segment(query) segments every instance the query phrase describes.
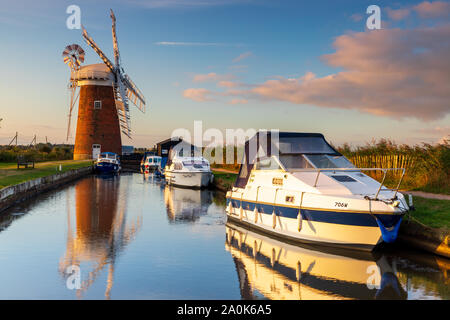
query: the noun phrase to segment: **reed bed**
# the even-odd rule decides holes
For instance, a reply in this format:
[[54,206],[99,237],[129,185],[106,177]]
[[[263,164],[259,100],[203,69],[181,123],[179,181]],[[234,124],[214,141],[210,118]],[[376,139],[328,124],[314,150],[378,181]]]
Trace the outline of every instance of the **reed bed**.
[[[406,172],[401,184],[400,189],[417,190],[436,193],[450,194],[450,140],[445,140],[439,144],[434,145],[423,143],[419,145],[410,146],[405,144],[397,144],[393,141],[386,139],[378,139],[370,142],[363,146],[352,147],[346,143],[341,146],[335,148],[359,168],[405,168]],[[396,187],[403,171],[389,171],[386,176],[385,184],[389,187]],[[237,148],[235,148],[235,162],[232,164],[212,164],[212,168],[221,168],[229,170],[238,171],[239,165],[237,162]],[[383,178],[383,171],[367,171],[366,173],[379,181]],[[225,148],[223,151],[223,158],[225,161]],[[214,157],[214,151],[210,154]]]
[[[399,145],[390,140],[384,139],[374,140],[364,146],[352,148],[346,143],[336,149],[351,160],[357,167],[374,168],[405,168],[406,172],[402,184],[403,188],[419,190],[438,193],[450,194],[450,144],[448,140],[444,140],[442,143],[433,145],[424,143],[421,145],[410,146],[403,144]],[[399,171],[393,171],[388,173],[386,180],[386,184],[393,188],[403,172]],[[377,180],[382,179],[383,174],[380,170],[375,172],[369,172],[367,173]]]

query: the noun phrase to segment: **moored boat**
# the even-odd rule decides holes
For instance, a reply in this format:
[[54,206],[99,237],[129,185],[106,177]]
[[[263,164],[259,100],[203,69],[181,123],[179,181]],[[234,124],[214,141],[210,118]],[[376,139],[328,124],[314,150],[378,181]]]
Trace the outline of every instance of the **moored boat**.
[[[272,235],[297,242],[312,243],[365,250],[369,251],[382,242],[392,243],[396,240],[402,218],[409,209],[403,195],[397,192],[405,169],[393,168],[357,168],[347,159],[326,142],[322,134],[313,133],[265,132],[258,132],[255,136],[246,142],[243,161],[234,187],[227,194],[227,214],[229,219],[260,230]],[[385,178],[387,171],[402,170],[397,189],[388,189],[382,184],[362,172],[381,169]]]
[[163,159],[159,156],[153,155],[147,155],[143,160],[142,169],[143,173],[155,173],[159,174],[162,172],[161,163],[161,159]]
[[94,168],[97,173],[106,174],[113,174],[118,173],[121,169],[120,161],[119,157],[116,153],[108,152],[104,152],[99,154],[97,159],[94,164]]
[[202,157],[198,149],[194,146],[184,141],[180,140],[179,142],[171,147],[166,167],[164,169],[164,173],[167,184],[181,187],[196,188],[203,188],[208,187],[213,180],[213,174],[210,168],[210,164],[208,160]]

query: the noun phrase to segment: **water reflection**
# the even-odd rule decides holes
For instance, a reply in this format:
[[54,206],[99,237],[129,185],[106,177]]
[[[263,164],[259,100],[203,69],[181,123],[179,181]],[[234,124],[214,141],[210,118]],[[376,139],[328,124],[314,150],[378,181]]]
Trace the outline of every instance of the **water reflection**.
[[[89,176],[24,202],[0,214],[0,299],[72,299],[77,297],[66,285],[66,267],[78,264],[81,268],[82,289],[77,291],[78,298],[161,299],[360,299],[450,299],[450,260],[401,247],[393,247],[380,253],[358,255],[342,252],[321,252],[314,248],[293,246],[229,224],[225,227],[225,196],[216,192],[165,187],[163,180],[136,174],[122,174],[111,179]],[[228,240],[224,248],[225,233]]]
[[226,250],[230,252],[234,260],[239,280],[242,298],[246,299],[265,298],[280,300],[316,299],[404,299],[408,296],[398,281],[395,262],[383,255],[377,257],[369,253],[328,253],[294,245],[287,244],[248,230],[228,222],[226,226]]
[[202,216],[206,215],[209,207],[213,201],[213,193],[209,190],[199,190],[175,187],[166,185],[164,189],[164,199],[167,211],[167,215],[170,222],[195,222]]
[[[115,263],[119,255],[134,238],[141,226],[142,220],[141,216],[132,222],[127,221],[126,206],[129,179],[120,179],[114,176],[84,178],[75,185],[75,220],[74,222],[70,211],[71,205],[67,204],[67,239],[65,255],[61,259],[59,265],[59,271],[63,277],[68,277],[66,270],[68,266],[75,265],[80,266],[83,274],[89,276],[81,282],[81,289],[77,290],[77,296],[81,296],[94,282],[103,271],[107,269],[107,280],[105,292],[105,297],[109,298],[113,284]],[[66,197],[69,202],[70,196]]]

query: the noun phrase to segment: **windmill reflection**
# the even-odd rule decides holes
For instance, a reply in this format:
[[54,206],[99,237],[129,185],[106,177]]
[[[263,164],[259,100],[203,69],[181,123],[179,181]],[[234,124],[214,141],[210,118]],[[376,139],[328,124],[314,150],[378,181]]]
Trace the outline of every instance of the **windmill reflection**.
[[141,226],[142,220],[141,216],[132,222],[127,221],[126,212],[127,184],[119,183],[119,177],[92,177],[79,181],[75,187],[75,220],[74,231],[70,208],[68,203],[67,222],[68,228],[67,235],[66,252],[59,264],[59,271],[66,279],[68,275],[64,272],[68,266],[77,265],[81,267],[82,282],[81,287],[77,292],[78,298],[90,287],[104,270],[107,270],[107,280],[105,292],[105,298],[109,299],[113,284],[115,265],[117,258],[134,238]]
[[348,252],[333,253],[321,252],[316,249],[296,246],[285,243],[245,229],[235,224],[228,222],[226,226],[226,250],[230,252],[235,263],[240,285],[242,299],[250,299],[265,298],[279,300],[362,299],[405,299],[407,295],[397,279],[395,263],[388,263],[389,258],[384,256],[376,257],[369,253],[357,253],[353,255]]
[[182,188],[175,187],[166,185],[164,189],[164,199],[167,211],[167,215],[170,222],[195,222],[202,216],[206,215],[209,207],[212,203],[213,195],[212,191],[208,190],[202,190]]

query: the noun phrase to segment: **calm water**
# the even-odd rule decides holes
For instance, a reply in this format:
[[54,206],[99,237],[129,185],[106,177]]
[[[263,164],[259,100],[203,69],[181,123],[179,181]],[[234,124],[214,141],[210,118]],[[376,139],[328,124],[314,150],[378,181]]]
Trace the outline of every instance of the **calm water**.
[[[425,254],[396,249],[374,254],[354,254],[319,251],[315,248],[307,248],[289,245],[226,223],[224,196],[210,191],[199,191],[166,187],[160,181],[138,174],[123,174],[116,178],[87,177],[56,191],[50,192],[1,214],[0,221],[0,299],[266,299],[372,299],[376,298],[403,299],[450,299],[450,261]],[[80,266],[81,289],[69,290],[66,283],[71,279],[68,266]]]

